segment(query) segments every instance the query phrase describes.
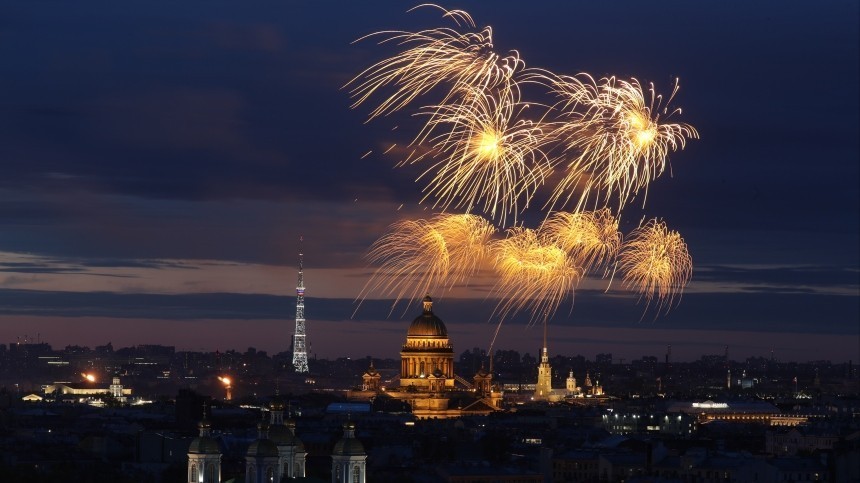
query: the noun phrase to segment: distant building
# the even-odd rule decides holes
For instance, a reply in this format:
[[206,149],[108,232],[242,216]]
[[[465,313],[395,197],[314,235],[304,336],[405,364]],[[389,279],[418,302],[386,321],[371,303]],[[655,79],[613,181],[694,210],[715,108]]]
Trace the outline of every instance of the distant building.
[[192,440],[188,450],[188,462],[187,483],[221,483],[221,449],[219,444],[210,434],[211,427],[208,421],[205,419],[199,423],[199,437]]
[[[536,401],[544,401],[557,402],[562,400],[567,397],[598,396],[603,396],[603,390],[599,383],[592,384],[590,375],[587,371],[584,383],[584,388],[578,387],[572,370],[570,371],[566,381],[564,390],[554,390],[552,387],[552,369],[549,360],[547,342],[547,327],[545,323],[543,337],[543,346],[541,350],[541,355],[540,362],[538,366],[538,377],[535,385],[532,399]],[[611,354],[598,354],[598,362],[607,363],[611,364]],[[599,356],[604,356],[602,360]]]
[[111,396],[124,403],[127,397],[132,395],[132,389],[124,387],[121,382],[119,377],[113,377],[111,385],[107,387],[97,387],[92,384],[84,384],[57,382],[43,386],[43,391],[46,396],[51,395],[56,397],[63,396],[79,396],[83,397],[106,396]]
[[554,394],[551,384],[552,376],[552,369],[549,362],[548,351],[546,344],[546,329],[544,329],[544,346],[541,352],[541,360],[538,369],[538,376],[534,394],[534,400],[542,400],[561,399],[561,395]]
[[258,426],[258,439],[251,444],[246,452],[245,463],[246,483],[265,483],[280,482],[282,475],[280,460],[280,456],[277,445],[273,441],[268,438],[265,425],[261,423]]
[[353,422],[348,422],[343,425],[344,435],[336,444],[331,455],[332,461],[331,476],[332,474],[332,483],[366,483],[366,464],[367,454],[362,444],[355,436],[355,426]]
[[423,314],[414,319],[407,332],[407,338],[401,352],[401,387],[408,388],[424,389],[437,392],[441,389],[454,387],[453,348],[448,337],[447,329],[441,319],[432,312],[432,300],[428,294],[422,302]]
[[706,423],[712,421],[720,421],[744,423],[757,423],[771,425],[773,418],[779,416],[779,410],[771,404],[763,401],[742,401],[716,402],[708,400],[703,402],[676,402],[667,409],[667,413],[682,413],[696,415],[700,423]]
[[[765,434],[765,452],[772,455],[793,456],[801,452],[811,453],[815,451],[826,450],[832,450],[840,440],[842,436],[839,432],[820,428],[800,427],[799,428],[768,430]],[[860,436],[860,432],[854,432],[853,438]]]
[[401,350],[401,368],[397,387],[387,388],[381,385],[381,377],[372,364],[362,376],[361,390],[349,391],[348,398],[356,400],[369,400],[380,397],[388,397],[407,402],[415,416],[421,418],[448,418],[466,415],[485,415],[501,409],[502,392],[492,382],[492,374],[481,367],[470,381],[454,373],[454,353],[445,324],[433,311],[433,299],[428,295],[422,301],[422,314],[415,318],[408,329],[406,341]]
[[268,431],[269,438],[276,444],[279,455],[279,464],[283,477],[296,478],[305,476],[305,465],[307,453],[303,443],[295,434],[295,422],[291,419],[284,420],[284,404],[279,398],[275,398],[270,405],[270,421]]

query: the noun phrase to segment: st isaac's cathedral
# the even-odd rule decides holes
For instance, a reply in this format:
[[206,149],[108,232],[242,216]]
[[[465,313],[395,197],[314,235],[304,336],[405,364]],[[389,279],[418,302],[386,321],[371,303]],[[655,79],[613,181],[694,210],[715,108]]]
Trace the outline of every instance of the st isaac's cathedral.
[[481,368],[469,381],[454,373],[454,352],[445,324],[433,311],[433,299],[428,295],[422,301],[422,314],[413,320],[407,331],[406,341],[401,350],[401,368],[399,378],[394,379],[390,388],[381,385],[381,376],[372,365],[363,376],[362,390],[349,392],[349,398],[366,400],[383,397],[397,399],[409,404],[415,416],[421,418],[446,418],[490,413],[501,409],[502,393],[493,385],[492,374]]

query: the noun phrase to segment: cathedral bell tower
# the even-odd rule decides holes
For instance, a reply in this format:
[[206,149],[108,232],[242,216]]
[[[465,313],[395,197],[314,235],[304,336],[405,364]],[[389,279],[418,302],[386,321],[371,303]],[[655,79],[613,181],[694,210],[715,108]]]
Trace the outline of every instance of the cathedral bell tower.
[[538,369],[538,377],[534,395],[534,400],[548,400],[552,393],[552,388],[551,384],[552,378],[552,370],[549,361],[547,345],[547,322],[544,320],[543,348],[542,346],[541,359]]
[[348,422],[343,426],[344,432],[343,438],[336,443],[332,455],[332,483],[366,483],[366,461],[367,455],[362,444],[355,436],[355,426],[353,422]]
[[199,424],[199,437],[195,438],[191,443],[188,450],[188,460],[187,483],[221,483],[221,450],[217,440],[211,437],[211,426],[204,413],[204,418]]

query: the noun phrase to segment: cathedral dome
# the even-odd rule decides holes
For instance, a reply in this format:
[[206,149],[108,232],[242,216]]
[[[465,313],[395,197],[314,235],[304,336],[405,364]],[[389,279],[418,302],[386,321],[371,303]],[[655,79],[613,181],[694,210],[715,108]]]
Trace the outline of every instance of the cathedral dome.
[[362,443],[358,440],[353,438],[354,439],[341,439],[335,446],[333,452],[334,455],[364,455],[365,453]]
[[366,455],[363,445],[359,440],[355,438],[355,427],[353,423],[348,423],[344,425],[344,437],[336,443],[332,455],[342,456],[355,455]]
[[190,444],[188,451],[188,453],[199,454],[221,454],[221,449],[218,441],[210,436],[211,424],[204,418],[198,425],[200,436],[194,439]]
[[192,440],[187,453],[200,454],[221,454],[221,449],[216,439],[206,436],[202,436]]
[[304,446],[300,439],[294,435],[286,425],[273,425],[269,427],[268,438],[278,446],[295,446],[298,451],[304,451]]
[[268,439],[259,439],[252,443],[249,447],[247,452],[247,456],[258,457],[275,457],[279,456],[277,447],[274,442]]
[[428,294],[423,300],[423,314],[415,318],[409,328],[406,337],[437,338],[447,338],[448,336],[446,327],[442,320],[432,313],[432,299]]

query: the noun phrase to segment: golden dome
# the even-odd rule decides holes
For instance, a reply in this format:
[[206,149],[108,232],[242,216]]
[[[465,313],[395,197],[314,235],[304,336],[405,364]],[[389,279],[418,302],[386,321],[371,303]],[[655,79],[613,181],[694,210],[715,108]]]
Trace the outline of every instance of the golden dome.
[[423,300],[423,313],[414,319],[407,332],[407,337],[434,338],[448,338],[447,330],[445,325],[442,320],[437,317],[432,311],[432,299],[428,294]]

